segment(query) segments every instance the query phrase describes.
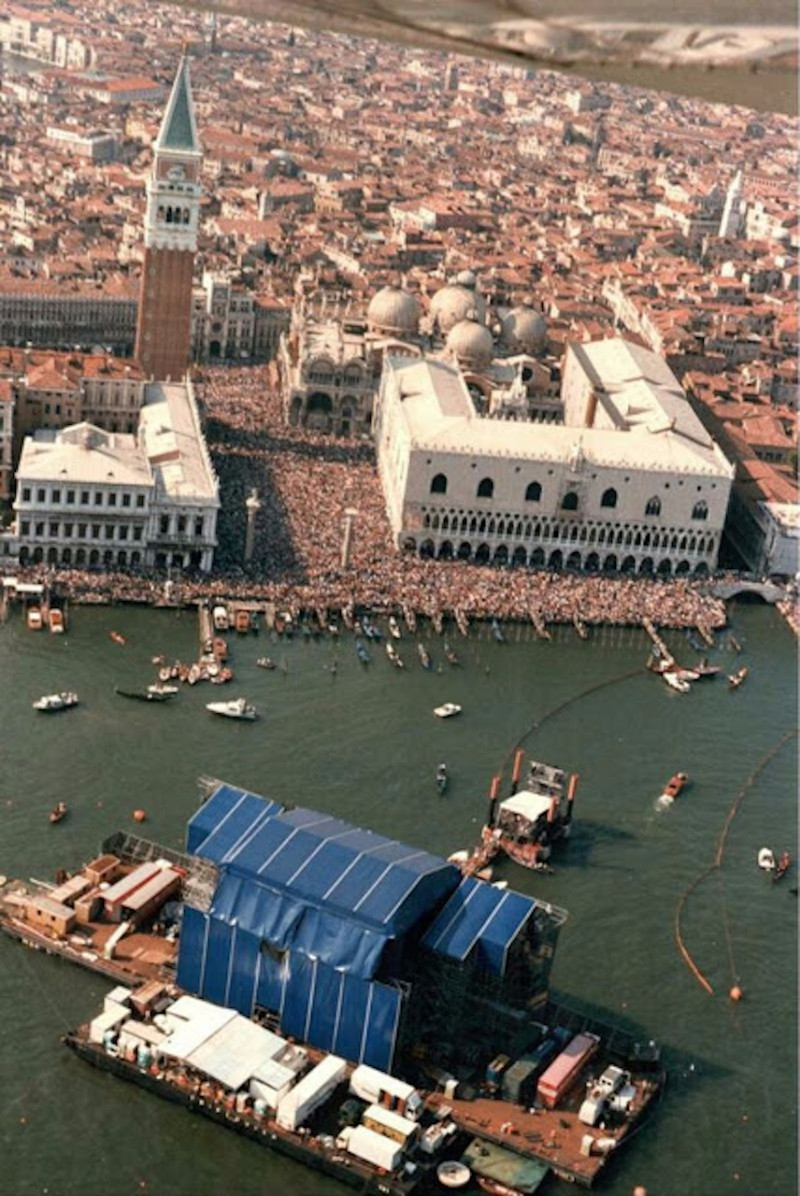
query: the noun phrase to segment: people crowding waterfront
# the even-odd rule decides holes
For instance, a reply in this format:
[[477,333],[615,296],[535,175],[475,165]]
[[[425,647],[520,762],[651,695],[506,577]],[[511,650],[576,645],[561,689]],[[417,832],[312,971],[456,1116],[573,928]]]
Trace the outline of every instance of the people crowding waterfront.
[[[371,443],[334,438],[318,431],[286,427],[269,368],[221,368],[206,370],[196,389],[206,418],[207,439],[220,483],[221,506],[214,577],[173,576],[165,591],[165,575],[41,569],[59,590],[75,601],[192,601],[225,597],[269,601],[294,610],[362,604],[380,609],[408,605],[420,613],[461,609],[472,616],[555,622],[637,624],[648,618],[663,626],[721,626],[725,621],[724,604],[706,593],[701,583],[693,580],[569,574],[519,568],[495,568],[457,561],[426,560],[398,553],[393,545]],[[257,488],[262,506],[256,519],[253,557],[246,567],[243,561],[247,495]],[[344,519],[347,509],[355,510],[350,564],[345,569],[341,562]],[[27,570],[26,577],[36,578],[37,570]]]

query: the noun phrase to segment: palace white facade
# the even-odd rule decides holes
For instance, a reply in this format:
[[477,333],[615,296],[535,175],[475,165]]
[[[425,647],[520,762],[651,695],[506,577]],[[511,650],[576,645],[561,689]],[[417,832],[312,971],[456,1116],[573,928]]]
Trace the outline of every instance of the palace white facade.
[[374,420],[379,470],[394,538],[399,548],[426,556],[560,568],[668,574],[700,573],[715,568],[734,470],[694,414],[677,381],[658,355],[616,337],[605,341],[567,347],[562,384],[563,424],[480,417],[459,366],[439,360],[386,360]]
[[183,568],[209,572],[213,565],[219,504],[218,485],[202,434],[191,384],[148,384],[136,434],[111,432],[86,422],[59,429],[42,429],[25,439],[17,473],[16,534],[19,564],[44,562],[55,565],[82,567],[100,565],[109,568]]

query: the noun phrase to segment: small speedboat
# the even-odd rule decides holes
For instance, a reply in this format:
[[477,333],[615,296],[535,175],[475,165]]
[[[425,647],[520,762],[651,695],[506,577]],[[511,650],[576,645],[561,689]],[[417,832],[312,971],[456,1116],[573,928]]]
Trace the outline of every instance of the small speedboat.
[[79,700],[77,694],[73,692],[62,692],[43,696],[32,703],[34,709],[41,712],[55,712],[71,708],[77,705]]
[[741,686],[747,676],[749,671],[747,666],[742,666],[736,673],[728,676],[729,689],[736,689]]
[[274,670],[276,667],[275,663],[270,657],[261,657],[256,660],[257,667],[267,670]]
[[447,765],[443,762],[438,765],[435,776],[436,784],[439,795],[444,795],[448,787],[449,779]]
[[676,672],[670,670],[662,673],[661,675],[668,686],[674,690],[681,693],[688,693],[691,687],[688,681],[678,676]]
[[459,704],[448,702],[434,708],[433,713],[436,717],[443,718],[449,718],[461,713],[462,708]]
[[126,638],[120,633],[112,629],[109,634],[112,641],[121,646],[126,644]]
[[243,697],[239,697],[226,702],[214,702],[206,704],[206,709],[213,714],[233,719],[248,721],[253,721],[257,716],[256,708]]
[[49,814],[49,819],[50,823],[56,823],[62,820],[68,812],[68,808],[66,803],[62,801],[59,801]]
[[758,867],[766,871],[773,871],[775,868],[775,860],[774,855],[771,849],[767,847],[762,847],[758,853],[757,859]]
[[678,797],[688,782],[688,774],[682,772],[678,772],[672,776],[666,785],[662,794],[662,798],[673,800]]

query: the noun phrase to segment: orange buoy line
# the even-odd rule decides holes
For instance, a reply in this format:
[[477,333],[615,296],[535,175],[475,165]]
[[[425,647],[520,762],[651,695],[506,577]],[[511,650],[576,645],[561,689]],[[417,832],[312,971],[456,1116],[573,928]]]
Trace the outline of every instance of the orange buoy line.
[[[747,779],[737,795],[725,820],[717,845],[713,861],[689,886],[679,897],[674,920],[674,935],[677,947],[684,961],[700,984],[710,995],[714,995],[713,987],[694,961],[684,943],[681,926],[681,918],[688,898],[708,876],[721,868],[729,831],[746,795],[764,768],[790,739],[797,736],[800,728],[795,727],[785,733],[763,758]],[[737,978],[727,914],[723,910],[723,928],[726,938],[733,984],[728,994],[733,1001],[741,1000],[743,992]]]

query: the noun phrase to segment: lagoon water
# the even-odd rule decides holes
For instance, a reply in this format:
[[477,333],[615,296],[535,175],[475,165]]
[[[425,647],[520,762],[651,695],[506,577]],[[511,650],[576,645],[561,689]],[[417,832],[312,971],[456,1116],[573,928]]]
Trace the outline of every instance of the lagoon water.
[[[776,612],[749,604],[732,610],[741,657],[723,647],[713,655],[729,670],[747,662],[748,682],[733,694],[719,677],[678,696],[642,669],[648,642],[639,630],[593,630],[588,643],[562,628],[549,643],[535,641],[529,628],[510,628],[508,644],[494,644],[484,626],[465,641],[450,630],[465,667],[425,674],[405,637],[406,671],[393,672],[381,650],[366,672],[357,663],[351,639],[271,644],[267,635],[230,640],[236,679],[224,692],[201,684],[161,706],[129,702],[114,696],[113,686],[138,687],[153,679],[152,655],[193,659],[198,641],[193,614],[123,608],[76,608],[66,637],[29,633],[17,610],[0,630],[0,873],[53,879],[54,870],[90,859],[105,835],[130,822],[133,808],[147,809],[149,837],[180,848],[186,820],[197,806],[197,775],[212,774],[289,803],[311,805],[442,854],[473,844],[483,821],[490,779],[531,725],[572,697],[577,699],[524,740],[528,752],[581,774],[572,839],[552,876],[538,877],[507,863],[501,871],[513,886],[561,905],[571,913],[560,939],[551,979],[558,995],[662,1043],[671,1076],[658,1113],[609,1169],[600,1191],[625,1196],[640,1182],[651,1196],[787,1196],[795,1190],[797,925],[796,871],[776,886],[755,865],[759,846],[795,851],[797,836],[797,740],[790,739],[756,778],[731,826],[722,868],[690,897],[684,920],[686,943],[716,992],[705,993],[679,958],[672,931],[679,895],[708,864],[736,794],[772,747],[797,725],[796,642]],[[0,1195],[119,1196],[147,1191],[160,1196],[342,1193],[339,1185],[85,1065],[59,1044],[60,1033],[93,1015],[110,983],[0,939]],[[253,699],[264,716],[255,724],[230,723],[207,714],[203,704],[222,694]],[[30,703],[43,692],[76,688],[82,705],[59,716],[36,715]],[[669,811],[658,813],[654,802],[668,777],[682,768],[693,783]],[[441,723],[430,710],[447,699],[463,704],[462,717]],[[434,771],[446,759],[453,781],[444,800],[435,796]],[[70,804],[70,817],[51,828],[46,814],[59,797]],[[254,659],[264,652],[286,661],[287,672],[258,670]],[[669,640],[686,663],[694,657],[682,635]],[[440,661],[442,644],[426,625],[421,632]],[[726,996],[735,977],[745,998],[734,1007]],[[123,648],[108,638],[112,628],[128,637]],[[592,686],[617,678],[617,683],[582,697]]]

